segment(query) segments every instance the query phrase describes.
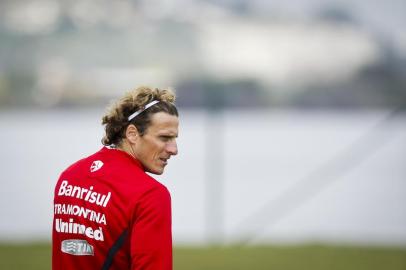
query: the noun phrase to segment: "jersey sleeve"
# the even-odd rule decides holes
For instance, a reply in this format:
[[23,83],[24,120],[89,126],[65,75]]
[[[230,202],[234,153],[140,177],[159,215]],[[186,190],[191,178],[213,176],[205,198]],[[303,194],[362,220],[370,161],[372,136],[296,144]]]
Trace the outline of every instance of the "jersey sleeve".
[[172,270],[172,244],[171,221],[171,199],[168,191],[164,186],[159,186],[146,193],[137,204],[133,218],[130,237],[131,270]]

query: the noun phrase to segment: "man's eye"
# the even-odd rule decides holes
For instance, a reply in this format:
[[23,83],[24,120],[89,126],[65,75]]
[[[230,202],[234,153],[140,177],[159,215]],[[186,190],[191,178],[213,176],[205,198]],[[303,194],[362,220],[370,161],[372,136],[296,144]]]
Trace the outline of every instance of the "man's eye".
[[165,142],[172,140],[171,139],[171,137],[169,136],[160,136],[160,139]]

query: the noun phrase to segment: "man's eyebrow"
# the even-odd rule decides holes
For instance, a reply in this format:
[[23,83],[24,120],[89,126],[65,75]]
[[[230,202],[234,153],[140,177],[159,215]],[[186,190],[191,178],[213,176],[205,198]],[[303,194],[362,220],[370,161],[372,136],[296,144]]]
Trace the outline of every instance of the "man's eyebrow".
[[173,137],[178,137],[178,133],[167,131],[169,132],[165,131],[160,131],[162,132],[158,132],[159,137],[160,136]]

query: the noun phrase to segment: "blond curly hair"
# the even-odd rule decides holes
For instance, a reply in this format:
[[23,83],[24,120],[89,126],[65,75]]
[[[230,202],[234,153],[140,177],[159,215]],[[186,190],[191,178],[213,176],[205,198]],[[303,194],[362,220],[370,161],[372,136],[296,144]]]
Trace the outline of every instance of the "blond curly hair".
[[[129,124],[134,124],[137,128],[141,136],[143,135],[150,124],[151,120],[151,115],[158,112],[165,112],[171,115],[178,116],[178,112],[174,103],[176,98],[174,92],[169,89],[152,88],[147,86],[142,86],[130,91],[117,101],[111,104],[106,113],[102,118],[102,125],[105,125],[105,134],[102,140],[103,145],[109,146],[114,145],[119,145],[124,136],[125,131]],[[153,100],[159,101],[158,103],[147,109],[130,121],[127,119],[131,114],[142,109]]]

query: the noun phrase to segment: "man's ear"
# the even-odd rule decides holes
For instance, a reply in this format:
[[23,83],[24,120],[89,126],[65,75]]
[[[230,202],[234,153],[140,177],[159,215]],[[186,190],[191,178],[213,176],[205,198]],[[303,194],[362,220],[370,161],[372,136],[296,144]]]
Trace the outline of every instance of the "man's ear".
[[126,128],[125,135],[126,139],[131,143],[136,143],[139,137],[139,133],[137,128],[132,124],[131,124]]

